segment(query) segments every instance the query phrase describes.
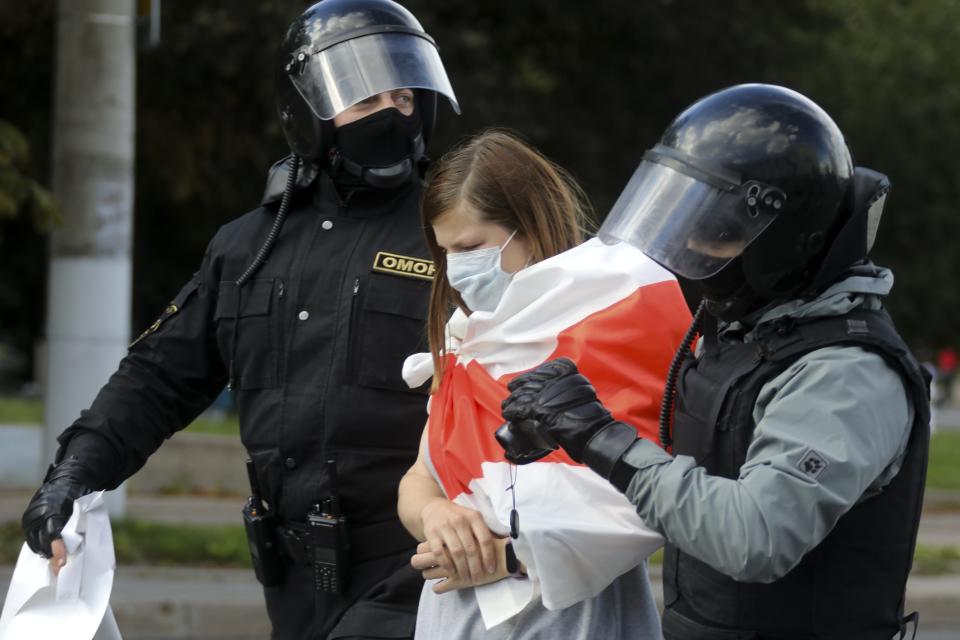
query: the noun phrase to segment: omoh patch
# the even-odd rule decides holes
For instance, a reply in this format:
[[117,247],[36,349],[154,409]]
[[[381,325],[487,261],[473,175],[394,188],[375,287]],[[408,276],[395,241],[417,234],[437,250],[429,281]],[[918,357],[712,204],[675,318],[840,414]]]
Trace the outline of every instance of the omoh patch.
[[432,281],[436,269],[432,260],[395,254],[379,250],[374,261],[373,270],[383,273]]
[[824,457],[815,450],[809,449],[800,460],[798,467],[801,471],[813,479],[817,479],[821,475],[828,465]]

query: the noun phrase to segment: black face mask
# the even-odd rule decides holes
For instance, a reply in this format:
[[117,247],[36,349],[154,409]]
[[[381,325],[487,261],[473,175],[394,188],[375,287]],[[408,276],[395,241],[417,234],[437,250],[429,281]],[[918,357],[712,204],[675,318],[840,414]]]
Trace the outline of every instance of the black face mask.
[[758,297],[748,284],[743,270],[742,256],[737,256],[721,269],[716,275],[697,281],[703,293],[707,311],[712,315],[728,322],[738,320],[755,308],[759,302]]
[[394,188],[409,181],[416,172],[416,164],[423,155],[420,117],[416,111],[407,117],[394,108],[387,108],[336,129],[333,150],[331,154],[331,174],[338,185],[357,187]]

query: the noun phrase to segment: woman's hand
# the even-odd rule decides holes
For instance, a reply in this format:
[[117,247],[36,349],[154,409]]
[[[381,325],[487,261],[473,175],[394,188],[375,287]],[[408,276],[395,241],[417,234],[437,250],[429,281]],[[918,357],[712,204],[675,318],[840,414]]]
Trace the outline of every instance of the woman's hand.
[[438,594],[442,594],[458,589],[483,585],[498,581],[510,575],[506,568],[504,547],[507,543],[507,538],[494,538],[497,561],[495,572],[482,575],[480,579],[464,578],[460,574],[450,572],[440,564],[439,560],[432,550],[428,542],[420,543],[417,548],[417,554],[411,558],[411,566],[421,572],[425,580],[441,579],[442,581],[433,586],[433,591]]
[[425,504],[420,512],[425,540],[420,546],[426,546],[435,558],[431,564],[440,567],[448,577],[457,576],[462,580],[477,584],[490,582],[498,567],[497,539],[486,525],[480,512],[460,506],[445,498],[434,498]]

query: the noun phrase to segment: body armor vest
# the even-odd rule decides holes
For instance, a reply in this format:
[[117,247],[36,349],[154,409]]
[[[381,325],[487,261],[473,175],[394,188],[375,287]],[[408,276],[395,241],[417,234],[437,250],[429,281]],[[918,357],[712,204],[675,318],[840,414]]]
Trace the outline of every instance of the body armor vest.
[[901,469],[881,493],[855,504],[838,522],[824,540],[783,577],[769,584],[738,582],[668,544],[664,556],[664,633],[668,639],[701,640],[832,638],[887,640],[903,629],[904,588],[911,567],[922,503],[929,441],[929,395],[922,371],[897,333],[887,313],[858,310],[842,316],[782,322],[768,336],[751,343],[720,344],[708,339],[704,354],[681,371],[674,425],[674,454],[693,456],[708,474],[737,479],[754,432],[753,409],[762,387],[807,353],[828,346],[857,346],[881,356],[899,374],[916,413]]

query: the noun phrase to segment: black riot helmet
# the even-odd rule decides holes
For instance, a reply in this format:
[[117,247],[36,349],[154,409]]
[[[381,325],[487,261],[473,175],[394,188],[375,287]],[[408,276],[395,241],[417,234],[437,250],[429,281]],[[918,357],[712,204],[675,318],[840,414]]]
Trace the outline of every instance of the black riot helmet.
[[280,47],[277,69],[277,106],[284,134],[293,153],[307,160],[323,159],[333,143],[334,133],[333,118],[347,108],[378,93],[403,88],[415,89],[424,145],[428,142],[435,123],[437,93],[445,94],[458,114],[459,106],[439,56],[437,45],[410,12],[392,0],[325,0],[310,7],[291,24]]
[[[675,274],[699,282],[704,291],[708,312],[731,321],[761,304],[809,290],[866,255],[866,230],[853,242],[835,243],[855,209],[853,163],[842,133],[827,113],[803,95],[782,87],[759,84],[733,86],[703,98],[686,109],[669,126],[658,144],[647,153],[599,232],[607,242],[622,240],[633,244]],[[828,262],[835,273],[824,274],[820,267]]]

